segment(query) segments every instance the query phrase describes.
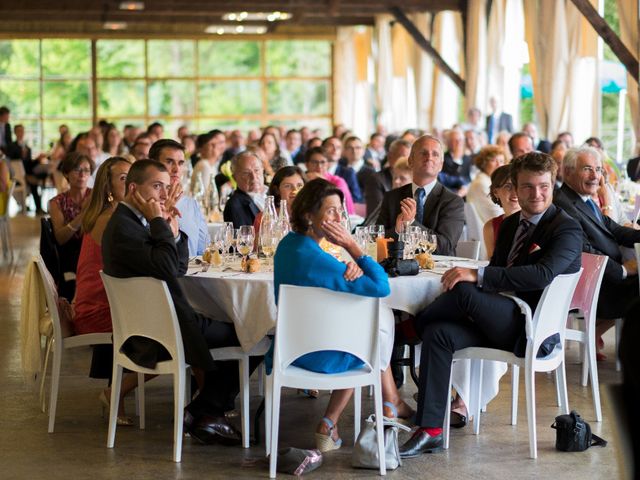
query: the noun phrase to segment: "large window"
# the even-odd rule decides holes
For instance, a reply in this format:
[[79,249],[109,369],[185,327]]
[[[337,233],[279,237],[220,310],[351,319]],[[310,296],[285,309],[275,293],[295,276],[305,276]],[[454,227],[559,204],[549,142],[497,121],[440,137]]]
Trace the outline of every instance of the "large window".
[[[95,41],[82,39],[43,39],[39,40],[0,40],[0,105],[10,106],[13,124],[21,123],[26,126],[31,144],[37,149],[46,148],[58,138],[58,124],[67,123],[74,134],[87,129],[98,119],[107,119],[122,128],[126,122],[142,126],[156,120],[161,121],[172,136],[179,125],[186,124],[196,131],[218,128],[252,128],[271,123],[292,126],[308,125],[329,131],[332,113],[331,88],[331,42],[323,40],[154,40],[99,39]],[[95,61],[95,78],[91,73]]]

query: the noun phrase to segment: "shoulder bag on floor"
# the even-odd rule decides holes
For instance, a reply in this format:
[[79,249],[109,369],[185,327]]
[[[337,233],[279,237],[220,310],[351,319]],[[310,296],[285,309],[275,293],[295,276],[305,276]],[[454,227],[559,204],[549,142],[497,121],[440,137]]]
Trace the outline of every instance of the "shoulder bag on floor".
[[592,434],[590,425],[582,419],[580,415],[575,411],[571,411],[570,415],[561,415],[556,417],[554,423],[550,427],[556,430],[556,449],[569,452],[583,451],[587,449],[591,446],[607,446],[607,441],[596,435]]

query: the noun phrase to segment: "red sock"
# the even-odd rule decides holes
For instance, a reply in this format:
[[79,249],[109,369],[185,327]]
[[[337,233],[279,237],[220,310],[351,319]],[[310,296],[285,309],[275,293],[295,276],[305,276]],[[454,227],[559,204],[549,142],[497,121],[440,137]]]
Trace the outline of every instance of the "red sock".
[[438,436],[438,435],[442,434],[443,429],[442,428],[438,428],[420,427],[415,433],[424,432],[426,433],[432,437]]

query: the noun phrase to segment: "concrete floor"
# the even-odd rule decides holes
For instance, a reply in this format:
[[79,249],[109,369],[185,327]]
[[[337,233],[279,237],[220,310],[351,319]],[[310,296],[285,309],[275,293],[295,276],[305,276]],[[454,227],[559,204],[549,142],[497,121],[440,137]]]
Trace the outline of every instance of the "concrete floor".
[[[38,247],[39,223],[36,218],[19,216],[12,220],[15,255],[13,262],[0,259],[0,479],[89,479],[116,478],[121,479],[156,478],[169,479],[236,478],[269,478],[262,445],[247,449],[200,445],[188,438],[184,440],[182,464],[172,463],[172,393],[169,378],[157,379],[147,384],[147,427],[144,432],[135,427],[120,427],[117,432],[115,449],[110,450],[105,447],[107,428],[97,397],[105,382],[87,378],[91,352],[87,349],[73,350],[64,360],[55,433],[47,434],[47,415],[39,411],[36,387],[25,383],[21,372],[19,327],[20,299],[25,264]],[[617,446],[612,431],[612,420],[603,395],[604,421],[595,423],[590,387],[579,386],[579,367],[576,363],[578,348],[569,349],[568,371],[570,407],[580,412],[591,424],[593,432],[611,441],[606,448],[595,447],[581,453],[562,453],[554,450],[555,432],[549,427],[558,413],[552,377],[543,373],[537,376],[537,422],[539,459],[528,459],[528,435],[523,380],[520,387],[519,424],[510,427],[510,397],[509,376],[504,376],[500,393],[483,416],[480,436],[473,435],[471,426],[452,432],[451,447],[448,451],[405,461],[403,468],[388,473],[388,477],[396,479],[415,478],[614,478],[618,476],[616,457]],[[325,391],[317,401],[299,396],[292,391],[286,391],[283,397],[280,446],[313,447],[313,431],[329,396]],[[355,470],[350,467],[353,416],[350,408],[341,422],[341,434],[347,445],[340,450],[325,455],[323,467],[308,476],[314,478],[365,478],[377,476],[375,471]],[[620,382],[620,376],[615,371],[612,334],[605,337],[609,360],[599,363],[601,385]],[[413,406],[414,385],[410,381],[402,388],[402,395]],[[365,397],[364,414],[372,410],[372,403]],[[256,408],[260,398],[252,395],[252,411]],[[127,410],[133,412],[133,399],[128,399]]]

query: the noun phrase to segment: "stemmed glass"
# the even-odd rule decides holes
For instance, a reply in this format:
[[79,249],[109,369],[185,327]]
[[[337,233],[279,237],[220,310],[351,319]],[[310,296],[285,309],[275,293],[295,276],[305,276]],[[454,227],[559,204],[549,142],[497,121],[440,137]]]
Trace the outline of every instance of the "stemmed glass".
[[369,236],[368,232],[367,227],[358,226],[355,229],[354,239],[363,253],[366,252],[366,248]]
[[255,234],[254,227],[248,225],[246,226],[241,226],[238,232],[237,241],[237,247],[238,251],[241,255],[246,256],[252,252],[254,244],[255,238]]
[[369,241],[367,245],[367,250],[365,253],[373,258],[377,258],[377,238],[384,238],[385,234],[385,229],[384,225],[369,225]]
[[274,255],[277,246],[280,240],[281,231],[276,222],[272,224],[263,224],[260,231],[260,243],[263,253],[267,260],[267,271],[271,271],[269,259]]
[[235,254],[234,245],[234,227],[232,222],[224,222],[223,226],[221,230],[223,246],[223,251],[226,259],[229,253],[230,248],[231,250],[231,258],[233,259]]

